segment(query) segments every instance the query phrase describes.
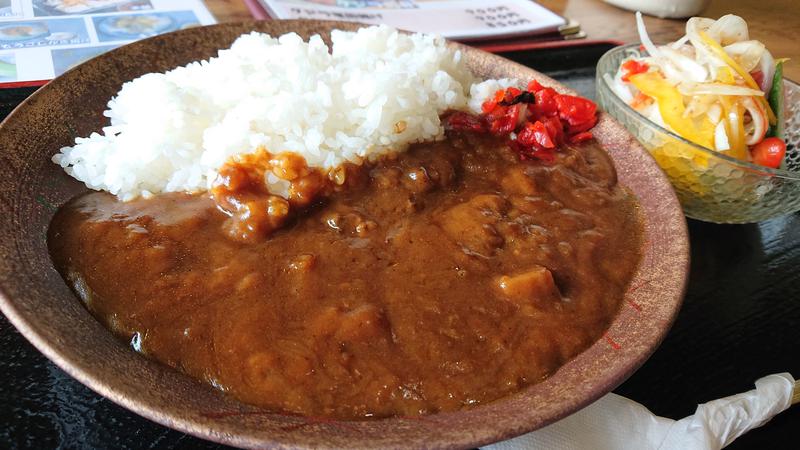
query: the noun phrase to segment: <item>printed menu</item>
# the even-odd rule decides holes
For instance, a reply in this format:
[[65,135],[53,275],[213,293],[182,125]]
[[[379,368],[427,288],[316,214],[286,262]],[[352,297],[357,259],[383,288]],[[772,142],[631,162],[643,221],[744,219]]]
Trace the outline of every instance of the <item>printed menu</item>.
[[49,80],[80,63],[109,50],[133,41],[160,34],[190,27],[215,23],[215,19],[200,0],[0,0],[0,88],[17,85],[21,82],[32,82]]
[[279,19],[313,19],[351,21],[372,24],[385,24],[412,31],[440,34],[446,38],[458,40],[482,40],[537,35],[558,31],[567,22],[564,18],[530,0],[258,0],[271,17]]

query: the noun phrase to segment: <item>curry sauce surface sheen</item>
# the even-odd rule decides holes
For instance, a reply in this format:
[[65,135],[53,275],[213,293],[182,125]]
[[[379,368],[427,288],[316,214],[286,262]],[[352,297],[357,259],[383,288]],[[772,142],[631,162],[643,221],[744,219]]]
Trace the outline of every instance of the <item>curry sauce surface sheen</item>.
[[55,265],[97,318],[144,354],[208,382],[247,403],[294,413],[343,418],[422,414],[460,409],[502,397],[543,379],[598,339],[613,319],[639,259],[640,229],[633,198],[617,185],[612,161],[593,143],[558,151],[556,163],[520,162],[502,141],[470,135],[452,135],[444,142],[413,145],[410,151],[372,165],[347,188],[314,206],[268,238],[252,244],[227,239],[223,225],[227,218],[207,195],[166,194],[121,204],[109,194],[91,193],[75,199],[59,211],[50,229],[50,246]]

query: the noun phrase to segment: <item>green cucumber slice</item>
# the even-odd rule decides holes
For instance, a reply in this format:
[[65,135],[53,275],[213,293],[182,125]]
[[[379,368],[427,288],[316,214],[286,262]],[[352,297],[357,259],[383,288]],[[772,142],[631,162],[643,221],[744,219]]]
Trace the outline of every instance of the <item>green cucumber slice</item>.
[[779,61],[776,65],[775,75],[774,76],[768,99],[770,105],[777,119],[777,123],[769,128],[766,136],[774,136],[783,139],[784,135],[784,123],[785,119],[784,114],[783,76],[783,61]]

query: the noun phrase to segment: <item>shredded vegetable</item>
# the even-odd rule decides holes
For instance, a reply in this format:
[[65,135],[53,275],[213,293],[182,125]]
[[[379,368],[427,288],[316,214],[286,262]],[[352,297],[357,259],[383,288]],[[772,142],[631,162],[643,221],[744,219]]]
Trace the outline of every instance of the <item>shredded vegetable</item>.
[[605,81],[622,100],[656,123],[697,144],[739,159],[772,166],[776,158],[753,158],[754,148],[769,135],[775,135],[781,128],[783,116],[781,66],[761,42],[750,38],[747,24],[741,17],[728,14],[716,20],[699,17],[690,18],[686,24],[686,34],[675,42],[661,46],[655,45],[647,33],[641,14],[637,12],[636,22],[643,48],[647,51],[647,56],[628,58],[622,63],[616,76],[605,76]]
[[711,139],[713,131],[713,126],[709,120],[704,118],[699,120],[684,117],[685,107],[682,95],[677,88],[671,85],[658,72],[649,72],[631,76],[631,83],[644,94],[657,101],[659,111],[665,123],[683,137],[701,146],[712,147]]

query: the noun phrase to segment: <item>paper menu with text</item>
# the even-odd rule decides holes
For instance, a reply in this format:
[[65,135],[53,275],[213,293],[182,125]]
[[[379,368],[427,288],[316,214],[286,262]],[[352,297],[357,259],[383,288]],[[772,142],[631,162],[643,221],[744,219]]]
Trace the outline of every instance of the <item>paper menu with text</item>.
[[216,22],[201,0],[0,0],[0,87],[16,86],[21,82],[32,82],[51,79],[80,63],[111,49],[130,42],[155,35],[199,25],[212,24]]
[[389,25],[394,27],[418,32],[435,33],[454,40],[474,40],[504,38],[555,32],[566,23],[564,18],[529,0],[258,0],[265,8],[271,17],[278,19],[303,19],[336,20]]

